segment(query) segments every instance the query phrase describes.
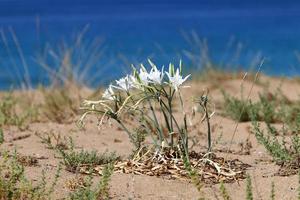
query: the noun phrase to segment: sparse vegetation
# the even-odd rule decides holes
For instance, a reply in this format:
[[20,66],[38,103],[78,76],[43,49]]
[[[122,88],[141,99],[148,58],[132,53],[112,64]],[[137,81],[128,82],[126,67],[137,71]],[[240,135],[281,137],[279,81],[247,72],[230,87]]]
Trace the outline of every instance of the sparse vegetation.
[[34,134],[40,138],[42,143],[46,145],[48,149],[59,149],[66,150],[70,148],[71,147],[72,149],[74,145],[73,143],[73,139],[70,137],[67,138],[66,136],[63,137],[62,135],[58,133],[58,134],[51,130],[50,132],[38,133]]
[[63,87],[68,88],[71,86],[81,87],[82,86],[90,86],[94,84],[96,80],[97,76],[102,75],[101,73],[104,68],[104,64],[108,64],[103,62],[102,63],[102,58],[104,50],[103,41],[101,38],[96,37],[92,39],[86,35],[89,29],[89,25],[86,25],[80,32],[74,35],[75,37],[68,38],[69,42],[64,42],[57,45],[53,46],[46,45],[44,49],[40,52],[38,52],[38,56],[34,59],[38,65],[45,70],[45,74],[47,75],[50,82],[51,87],[56,88],[61,88]]
[[271,193],[270,198],[271,200],[275,200],[275,186],[274,182],[272,182],[271,187]]
[[206,199],[204,197],[203,191],[202,193],[203,184],[201,180],[201,178],[198,174],[192,167],[188,159],[186,158],[188,157],[183,157],[184,161],[185,169],[186,169],[191,180],[193,185],[196,187],[201,196],[201,197],[198,198],[198,200],[202,200]]
[[106,164],[103,170],[103,175],[100,180],[97,186],[95,187],[92,186],[93,182],[92,183],[92,178],[90,175],[84,184],[84,187],[80,187],[73,192],[69,194],[69,199],[74,200],[97,200],[101,199],[106,200],[110,199],[109,192],[109,183],[111,176],[113,173],[113,169],[114,165],[111,163],[107,164]]
[[[26,105],[22,108],[20,108],[21,102],[20,104],[20,100],[15,97],[10,93],[6,93],[0,100],[0,127],[7,125],[17,126],[20,130],[23,130],[27,128],[28,123],[33,121],[36,119],[37,115],[37,110],[31,105]],[[20,111],[17,110],[19,109]]]
[[281,167],[278,172],[278,175],[282,175],[284,176],[293,174],[297,174],[300,167],[299,161],[300,149],[300,138],[298,133],[293,135],[289,136],[293,131],[288,129],[283,126],[281,130],[279,130],[267,122],[266,126],[267,132],[265,133],[260,126],[260,124],[255,120],[252,122],[253,126],[253,131],[256,137],[258,142],[262,144],[280,167]]
[[226,116],[228,116],[233,119],[240,122],[250,121],[251,119],[251,112],[252,114],[256,114],[260,111],[259,110],[258,104],[253,104],[247,100],[241,99],[235,98],[237,97],[229,96],[225,91],[221,91],[223,92],[224,102],[224,111]]
[[12,157],[6,152],[1,154],[0,173],[0,199],[7,200],[19,199],[30,200],[44,200],[49,199],[49,195],[50,197],[54,191],[54,188],[57,182],[60,173],[60,169],[58,169],[54,180],[48,189],[44,174],[43,175],[40,182],[38,184],[34,184],[26,178],[23,165],[19,164],[16,152]]
[[64,165],[65,165],[67,170],[72,172],[76,172],[80,166],[84,166],[90,169],[95,166],[100,165],[109,164],[107,163],[112,163],[119,159],[119,155],[118,157],[115,152],[109,153],[108,152],[100,153],[96,151],[88,151],[82,150],[78,152],[77,152],[73,149],[68,150],[70,151],[60,149],[59,151],[62,157]]
[[298,136],[293,136],[292,141],[293,141],[291,145],[288,145],[285,140],[284,136],[283,135],[281,142],[278,138],[278,132],[276,128],[271,125],[271,124],[267,123],[267,134],[264,134],[264,132],[260,127],[258,122],[254,121],[252,122],[253,126],[255,135],[259,143],[261,143],[277,162],[287,162],[297,158],[299,154],[298,153],[299,147],[300,149],[299,143],[300,145]]
[[42,89],[42,92],[44,96],[44,104],[42,104],[42,106],[41,111],[44,116],[51,121],[59,123],[69,123],[75,120],[74,119],[74,118],[78,112],[79,103],[78,98],[76,99],[71,97],[69,91],[70,90],[66,88],[62,88],[60,89],[52,89],[48,90]]
[[[167,166],[170,174],[177,170],[190,179],[191,183],[196,187],[200,194],[200,199],[204,199],[205,173],[196,168],[200,165],[212,169],[213,173],[217,170],[218,178],[222,176],[219,170],[223,170],[225,166],[219,166],[216,160],[227,161],[209,154],[189,160],[190,147],[189,126],[192,123],[188,117],[189,111],[185,108],[184,101],[180,88],[182,83],[176,88],[176,83],[170,80],[176,76],[177,72],[174,66],[170,64],[169,77],[160,80],[164,87],[148,81],[148,85],[143,85],[143,73],[149,73],[143,66],[139,69],[134,69],[132,76],[127,76],[128,80],[135,79],[137,84],[128,91],[122,87],[121,78],[115,87],[109,88],[103,95],[103,101],[85,101],[83,107],[85,114],[94,113],[100,114],[99,123],[100,125],[113,119],[119,125],[117,130],[122,130],[127,133],[134,147],[134,153],[129,159],[133,159],[133,162],[129,162],[125,165],[142,165],[149,173],[155,171],[164,170],[163,164],[172,161],[172,166]],[[300,141],[299,137],[300,125],[300,109],[299,102],[290,102],[279,90],[274,93],[266,92],[259,94],[258,101],[253,102],[244,98],[235,98],[224,92],[224,115],[228,116],[237,121],[251,121],[257,141],[262,144],[281,167],[293,169],[283,175],[288,175],[297,173],[299,169]],[[120,161],[120,157],[115,153],[91,151],[75,148],[72,138],[52,131],[36,134],[46,146],[45,147],[56,152],[54,158],[61,161],[67,171],[81,174],[83,178],[80,186],[75,188],[68,194],[67,199],[85,199],[89,200],[104,199],[110,199],[109,190],[109,184],[110,178],[113,173],[116,161]],[[28,123],[35,121],[37,113],[40,122],[51,122],[63,124],[74,122],[78,113],[78,107],[81,98],[77,90],[75,96],[67,91],[67,87],[42,89],[44,102],[35,107],[19,108],[21,105],[18,98],[10,93],[2,98],[0,104],[0,144],[5,143],[4,147],[13,146],[15,141],[6,136],[6,129],[10,126],[16,126],[23,131]],[[48,184],[43,171],[41,181],[33,182],[26,178],[25,169],[31,167],[42,167],[44,162],[39,160],[37,151],[37,157],[20,154],[11,155],[1,152],[0,157],[1,162],[0,169],[0,199],[49,199],[54,190],[59,177],[59,173],[55,177],[53,184]],[[204,104],[208,102],[207,96],[202,96],[195,102],[201,105],[205,114],[201,122],[205,121],[208,132],[207,145],[208,152],[212,152],[211,145],[214,139],[215,127],[211,127],[210,119],[213,112]],[[228,192],[233,190],[220,179],[219,196],[225,200],[234,199]],[[251,177],[247,176],[246,199],[253,199]],[[276,199],[277,192],[272,182],[269,199]],[[163,73],[150,61],[152,72]],[[96,174],[102,175],[97,185],[93,177]],[[159,169],[151,162],[158,159]],[[180,66],[177,79],[182,78]],[[279,122],[284,124],[282,129],[277,128]],[[221,73],[216,75],[218,80],[223,78]],[[262,129],[262,123],[266,123],[266,130]],[[251,156],[252,151],[248,150],[246,154]],[[155,172],[152,175],[161,176]],[[143,159],[147,162],[138,162]],[[229,77],[240,76],[236,74]],[[119,165],[115,167],[120,171]],[[118,137],[115,141],[120,141]],[[230,161],[230,166],[234,165]]]
[[259,121],[263,121],[267,123],[282,123],[286,122],[296,129],[297,129],[297,125],[295,124],[298,118],[297,107],[296,108],[297,103],[292,103],[283,95],[279,89],[278,89],[276,93],[271,93],[267,91],[259,94],[259,100],[256,102],[251,102],[251,100],[246,99],[242,97],[240,98],[235,97],[231,96],[224,91],[222,91],[224,99],[224,115],[229,117],[237,121],[241,122],[245,122],[250,121],[254,118]]

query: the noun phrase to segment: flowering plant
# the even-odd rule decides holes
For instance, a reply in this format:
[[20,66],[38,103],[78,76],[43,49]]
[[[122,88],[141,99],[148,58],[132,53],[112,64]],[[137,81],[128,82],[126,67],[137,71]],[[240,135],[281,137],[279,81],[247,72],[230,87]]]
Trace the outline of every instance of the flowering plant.
[[[94,113],[100,115],[100,126],[106,119],[112,119],[116,121],[128,135],[131,140],[138,149],[139,145],[135,142],[136,138],[128,119],[135,121],[139,129],[142,128],[146,135],[151,137],[156,148],[161,149],[167,147],[180,149],[183,153],[188,154],[188,144],[187,119],[180,90],[185,87],[184,84],[190,75],[183,77],[182,72],[182,64],[180,61],[178,69],[173,64],[169,64],[168,71],[164,71],[164,66],[160,71],[154,63],[148,60],[151,67],[149,71],[143,64],[139,69],[132,65],[132,74],[126,76],[116,81],[105,90],[100,100],[96,101],[84,100],[82,109],[85,111],[80,120],[81,123],[88,114]],[[183,123],[179,123],[179,121],[174,115],[174,102],[179,99],[181,107]]]

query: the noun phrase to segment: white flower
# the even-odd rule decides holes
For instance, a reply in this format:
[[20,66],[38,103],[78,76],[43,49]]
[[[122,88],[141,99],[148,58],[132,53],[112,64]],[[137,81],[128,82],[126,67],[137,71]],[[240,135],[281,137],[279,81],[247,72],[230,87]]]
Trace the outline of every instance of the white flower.
[[111,86],[113,87],[121,90],[129,92],[128,91],[133,87],[133,83],[131,77],[130,78],[127,74],[126,76],[118,80],[116,80],[117,86]]
[[155,67],[157,66],[153,66],[148,76],[148,79],[152,82],[156,84],[161,84],[164,76],[163,69],[162,67],[162,71],[160,71]]
[[147,85],[149,81],[148,82],[149,73],[145,70],[141,68],[140,69],[139,77],[142,84]]
[[130,75],[130,79],[133,87],[135,87],[135,88],[143,90],[144,86],[148,85],[149,82],[148,77],[149,74],[148,73],[145,69],[141,68],[140,71],[140,73],[132,75]]
[[169,84],[177,91],[180,87],[190,76],[190,74],[184,78],[180,75],[179,69],[177,67],[176,73],[173,74],[173,75],[167,72],[166,73],[169,79]]
[[109,85],[109,86],[104,92],[102,96],[103,99],[112,100],[116,99],[115,98],[115,96],[113,95],[115,95],[113,90],[112,85]]

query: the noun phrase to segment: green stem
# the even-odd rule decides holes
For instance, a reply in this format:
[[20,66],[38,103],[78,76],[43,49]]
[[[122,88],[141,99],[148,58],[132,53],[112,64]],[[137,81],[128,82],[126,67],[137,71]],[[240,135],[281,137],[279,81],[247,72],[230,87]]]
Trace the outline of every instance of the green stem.
[[165,120],[166,124],[167,127],[169,132],[171,132],[171,129],[168,116],[167,115],[163,108],[163,106],[161,100],[159,100],[161,112],[162,112]]
[[156,127],[159,133],[160,143],[161,145],[163,141],[163,136],[162,131],[158,122],[154,109],[149,99],[147,98],[148,103],[151,111],[152,111],[153,116],[156,126]]
[[133,142],[136,148],[137,148],[136,144],[134,142],[134,138],[133,138],[131,133],[125,126],[121,121],[122,120],[116,119],[115,119],[121,126],[126,133],[127,133],[129,137],[132,142],[132,144]]
[[[188,148],[187,144],[188,144],[187,140],[188,140],[187,134],[187,130],[183,131],[181,129],[177,121],[173,115],[171,115],[172,118],[179,132],[180,136],[182,140],[183,145],[185,152],[185,153],[187,156],[187,158],[189,154],[188,153]],[[163,101],[161,101],[163,106],[164,106],[169,113],[170,115],[170,111],[167,106]]]
[[[153,141],[155,146],[159,148],[161,145],[162,144],[158,145],[157,142],[157,141],[154,136],[151,130],[150,132],[147,128],[146,131],[148,134],[149,134]],[[147,123],[143,123],[146,128],[148,126]]]
[[172,93],[172,89],[170,87],[170,97],[168,97],[168,102],[170,113],[170,129],[171,137],[170,135],[171,140],[170,143],[172,144],[170,144],[173,149],[174,141],[174,135],[173,131],[174,133],[173,124],[173,120],[171,116],[173,115],[172,103],[173,97],[175,93],[175,91],[174,89]]
[[207,106],[207,96],[205,100],[204,98],[203,107],[205,112],[205,116],[207,124],[208,134],[208,152],[211,152],[211,129],[209,116]]

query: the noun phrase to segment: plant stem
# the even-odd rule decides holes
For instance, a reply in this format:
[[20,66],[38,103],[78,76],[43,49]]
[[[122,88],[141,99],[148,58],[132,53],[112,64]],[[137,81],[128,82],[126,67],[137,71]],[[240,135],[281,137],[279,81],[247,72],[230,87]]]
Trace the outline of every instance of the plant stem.
[[131,133],[130,132],[121,121],[122,120],[116,119],[115,119],[121,126],[126,133],[127,133],[129,137],[132,142],[133,144],[134,142],[135,147],[137,147],[134,141],[134,138],[133,138]]
[[208,136],[208,152],[211,152],[212,148],[211,150],[211,129],[209,116],[207,108],[207,97],[204,98],[206,98],[203,103],[204,108],[205,112],[205,117],[207,122]]
[[[171,139],[170,143],[172,149],[173,148],[174,140],[174,131],[173,126],[172,111],[172,96],[168,98],[168,104],[170,112],[170,135],[171,133],[170,137]],[[171,92],[171,87],[170,89],[170,94]]]
[[[169,115],[171,116],[177,128],[179,133],[182,140],[182,144],[184,148],[185,154],[187,155],[187,159],[189,157],[188,148],[187,144],[188,144],[187,140],[188,140],[187,134],[187,130],[183,131],[181,129],[177,121],[173,115]],[[162,104],[160,105],[163,105],[169,113],[170,114],[170,111],[167,106],[162,100],[161,102]]]
[[149,99],[147,98],[148,103],[151,111],[152,111],[153,116],[156,126],[157,129],[159,133],[160,142],[160,146],[162,144],[163,140],[163,136],[162,131],[158,122],[154,109]]

